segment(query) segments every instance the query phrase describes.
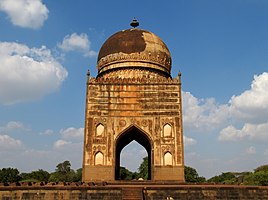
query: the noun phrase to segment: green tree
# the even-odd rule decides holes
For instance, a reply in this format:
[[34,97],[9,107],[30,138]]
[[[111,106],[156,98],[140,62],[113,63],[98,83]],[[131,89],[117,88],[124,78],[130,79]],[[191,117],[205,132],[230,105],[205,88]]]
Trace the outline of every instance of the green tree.
[[76,173],[75,180],[73,181],[77,182],[82,181],[82,168],[80,168],[76,170]]
[[223,183],[232,184],[237,183],[237,180],[235,175],[233,174],[235,173],[229,172],[225,172],[218,176],[215,176],[209,179],[208,182],[219,183]]
[[65,161],[61,163],[59,163],[56,167],[56,168],[55,172],[51,173],[49,179],[50,182],[69,182],[76,181],[76,174],[74,170],[72,168],[71,170],[71,165],[69,161]]
[[49,172],[45,171],[41,169],[40,169],[36,171],[32,171],[31,173],[21,173],[21,175],[19,176],[21,176],[23,181],[34,181],[38,182],[43,181],[47,182],[48,181],[50,176]]
[[133,178],[133,173],[126,168],[124,167],[120,167],[120,180],[132,180]]
[[148,156],[147,156],[143,158],[143,161],[140,165],[138,169],[138,178],[144,178],[142,179],[147,180],[148,178]]
[[[236,178],[235,177],[235,182],[232,183],[239,184],[239,185],[242,184],[246,184],[244,183],[246,178],[246,177],[250,175],[251,174],[253,173],[251,172],[237,172],[233,173]],[[227,181],[226,183],[228,183]]]
[[251,173],[244,178],[244,184],[247,185],[253,185],[264,186],[268,186],[268,171],[256,171],[258,172]]
[[0,170],[0,182],[6,183],[9,182],[17,182],[21,180],[21,178],[19,174],[20,174],[18,170],[19,169],[13,168],[2,168],[2,170]]
[[254,178],[256,185],[264,186],[268,186],[268,171],[259,171],[255,173],[254,174]]
[[243,183],[241,184],[248,185],[257,185],[255,181],[254,173],[251,172],[245,176],[243,180]]
[[185,181],[188,182],[193,183],[200,182],[204,182],[207,180],[203,177],[200,177],[197,172],[196,169],[193,168],[188,166],[186,166],[184,167]]
[[255,173],[261,171],[268,171],[268,165],[264,165],[257,167],[254,171]]
[[66,174],[70,172],[71,170],[71,166],[70,161],[64,161],[63,163],[59,163],[56,167],[57,167],[56,170],[56,172],[63,173],[61,174]]

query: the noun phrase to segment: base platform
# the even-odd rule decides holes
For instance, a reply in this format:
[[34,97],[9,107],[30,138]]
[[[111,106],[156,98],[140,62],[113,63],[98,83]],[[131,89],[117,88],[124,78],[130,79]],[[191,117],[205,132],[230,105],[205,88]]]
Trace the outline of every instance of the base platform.
[[250,186],[228,185],[195,184],[188,184],[170,181],[161,182],[143,181],[115,181],[111,182],[99,182],[77,183],[22,183],[0,184],[0,200],[15,200],[19,199],[28,200],[82,200],[127,200],[173,200],[178,199],[186,200],[193,199],[197,200],[199,199],[216,200],[237,199],[268,200],[268,186]]

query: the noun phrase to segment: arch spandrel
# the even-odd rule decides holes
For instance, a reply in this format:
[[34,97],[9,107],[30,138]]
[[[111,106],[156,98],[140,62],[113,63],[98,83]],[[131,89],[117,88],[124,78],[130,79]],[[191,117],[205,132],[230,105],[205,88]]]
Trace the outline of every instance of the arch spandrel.
[[151,136],[151,134],[150,134],[145,130],[139,126],[135,124],[132,124],[130,125],[126,128],[122,130],[118,133],[116,135],[115,140],[114,138],[115,143],[115,147],[116,145],[118,140],[122,135],[123,134],[135,128],[141,132],[147,137],[153,147],[153,140]]

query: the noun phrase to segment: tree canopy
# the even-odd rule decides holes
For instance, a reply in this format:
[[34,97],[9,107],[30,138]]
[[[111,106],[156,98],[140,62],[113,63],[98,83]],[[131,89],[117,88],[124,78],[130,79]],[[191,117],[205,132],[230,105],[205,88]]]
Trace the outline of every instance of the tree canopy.
[[78,182],[82,180],[82,168],[80,168],[76,170],[71,169],[71,165],[69,161],[65,161],[61,163],[59,163],[56,167],[55,172],[50,173],[46,171],[41,169],[27,173],[20,173],[18,169],[14,168],[4,168],[0,169],[0,182],[4,183],[17,182],[21,181],[26,182]]
[[185,182],[194,183],[201,182],[205,182],[206,179],[204,177],[200,177],[197,172],[196,169],[193,168],[188,166],[185,166],[184,169],[185,178]]
[[22,182],[23,181],[33,181],[37,182],[40,181],[40,182],[42,181],[47,182],[49,180],[50,174],[50,173],[41,169],[38,169],[40,170],[29,172],[31,173],[21,173]]
[[147,156],[143,158],[143,161],[140,165],[138,169],[138,178],[143,178],[141,179],[147,180],[149,176],[148,175],[148,156]]
[[148,178],[148,158],[147,156],[143,158],[143,160],[138,169],[138,172],[132,172],[127,169],[126,168],[121,166],[120,169],[120,179],[123,180],[130,180],[142,178],[143,180],[147,180]]
[[0,171],[0,182],[6,183],[9,182],[17,182],[21,180],[21,175],[20,177],[18,169],[14,168],[2,168]]
[[79,170],[75,171],[72,169],[71,170],[71,165],[69,161],[65,161],[61,163],[59,163],[56,167],[56,168],[55,172],[51,173],[49,179],[50,182],[72,182],[81,181],[82,175],[82,169],[77,169]]
[[220,174],[222,175],[215,176],[209,179],[208,182],[211,182],[219,184],[231,184],[248,185],[267,186],[268,186],[268,165],[262,165],[264,166],[260,166],[255,169],[254,172],[238,172],[240,173],[234,172],[227,172]]

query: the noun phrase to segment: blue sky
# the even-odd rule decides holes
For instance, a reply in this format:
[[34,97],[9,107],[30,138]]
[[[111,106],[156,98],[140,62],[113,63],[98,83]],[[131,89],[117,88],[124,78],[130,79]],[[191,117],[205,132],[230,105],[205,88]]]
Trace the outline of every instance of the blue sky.
[[[107,38],[117,31],[129,28],[130,21],[135,17],[140,21],[140,28],[151,31],[160,37],[167,45],[172,55],[172,76],[176,77],[180,69],[182,73],[185,153],[185,164],[194,167],[202,176],[209,177],[228,171],[251,171],[258,166],[268,163],[268,22],[268,0],[204,0],[144,1],[138,0],[134,1],[68,0],[0,0],[0,163],[0,167],[15,167],[24,172],[41,169],[52,171],[59,162],[70,160],[73,168],[81,168],[82,158],[86,73],[89,68],[93,77],[97,75],[96,62],[98,51]],[[142,148],[134,143],[124,149],[121,162],[130,169],[135,171],[145,153]],[[127,161],[130,155],[133,159]]]

